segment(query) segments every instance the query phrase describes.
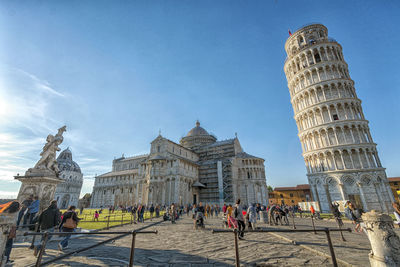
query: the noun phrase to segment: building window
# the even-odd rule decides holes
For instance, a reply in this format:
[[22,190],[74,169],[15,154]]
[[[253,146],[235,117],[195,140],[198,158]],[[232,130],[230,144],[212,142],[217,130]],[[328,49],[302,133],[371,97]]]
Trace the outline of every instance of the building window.
[[113,195],[115,193],[115,189],[113,189],[112,191]]
[[293,197],[293,193],[290,193],[290,197]]
[[121,193],[123,193],[123,189],[121,189]]
[[252,178],[251,177],[251,176],[250,172],[247,172],[248,179]]
[[157,146],[157,152],[160,152],[160,146]]
[[394,182],[394,185],[398,185],[398,183],[396,182]]
[[320,53],[315,53],[317,54],[314,54],[315,59],[317,63],[320,62],[321,62],[321,58],[319,54]]
[[294,203],[294,200],[291,200],[291,203]]
[[280,194],[280,197],[283,198],[283,194]]
[[333,120],[339,120],[338,115],[337,114],[333,114]]

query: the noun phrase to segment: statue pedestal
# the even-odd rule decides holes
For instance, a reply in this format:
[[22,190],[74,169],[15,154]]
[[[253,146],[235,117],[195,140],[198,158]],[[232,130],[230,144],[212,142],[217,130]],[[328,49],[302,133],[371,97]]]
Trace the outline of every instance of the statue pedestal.
[[400,266],[400,239],[398,235],[394,232],[394,228],[393,221],[391,217],[385,214],[373,210],[362,215],[371,245],[372,250],[369,256],[370,263],[372,267]]
[[22,184],[20,188],[19,193],[17,198],[20,203],[25,200],[29,198],[30,195],[38,196],[40,202],[40,206],[39,213],[45,209],[50,205],[50,201],[54,199],[57,184],[61,183],[63,180],[57,177],[55,173],[50,171],[44,170],[42,171],[29,169],[24,176],[15,176],[15,179],[20,181]]

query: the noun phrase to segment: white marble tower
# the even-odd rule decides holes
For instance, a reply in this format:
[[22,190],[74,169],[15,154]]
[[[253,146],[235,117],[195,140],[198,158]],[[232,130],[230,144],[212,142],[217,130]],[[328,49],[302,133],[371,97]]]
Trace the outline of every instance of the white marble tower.
[[374,141],[371,136],[368,123],[364,116],[361,105],[361,100],[357,97],[353,81],[350,77],[347,64],[344,60],[341,45],[333,39],[329,37],[327,28],[320,24],[311,24],[303,27],[291,35],[285,43],[285,49],[288,56],[285,62],[284,69],[287,78],[291,101],[294,111],[294,118],[298,127],[298,135],[301,143],[309,181],[314,198],[318,201],[322,210],[326,212],[330,210],[329,202],[350,200],[365,210],[375,209],[385,211],[390,211],[390,202],[394,200],[384,169],[381,164]]

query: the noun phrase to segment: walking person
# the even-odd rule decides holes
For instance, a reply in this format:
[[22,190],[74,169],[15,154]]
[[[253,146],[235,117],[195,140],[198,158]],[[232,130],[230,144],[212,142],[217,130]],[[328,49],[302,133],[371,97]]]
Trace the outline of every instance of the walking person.
[[30,195],[27,199],[22,202],[22,207],[19,212],[17,222],[17,226],[19,226],[22,219],[23,218],[24,218],[23,223],[23,225],[27,224],[28,219],[28,215],[27,211],[28,207],[32,204],[33,200],[33,195]]
[[332,206],[333,216],[334,214],[335,219],[340,227],[342,227],[344,225],[342,220],[341,217],[342,215],[339,210],[339,204],[336,202],[335,202],[331,204]]
[[[38,220],[39,228],[41,232],[54,232],[55,228],[55,227],[59,225],[61,221],[61,215],[59,210],[57,206],[57,200],[52,200],[48,208],[43,211],[39,216]],[[42,235],[42,239],[38,245],[34,247],[34,256],[36,257],[41,249],[41,245],[44,238],[44,235]],[[47,240],[50,240],[52,237],[52,235],[49,235]]]
[[234,210],[233,215],[236,220],[238,224],[239,239],[243,239],[244,238],[245,222],[243,214],[243,209],[241,204],[239,203],[241,202],[240,199],[237,199]]
[[140,219],[143,224],[144,222],[144,215],[146,208],[145,204],[144,206],[143,204],[142,207],[140,211]]
[[348,219],[352,221],[353,224],[355,224],[355,228],[356,232],[362,232],[361,221],[362,210],[357,208],[352,202],[348,201],[347,200],[345,210],[345,214]]
[[142,205],[138,205],[137,212],[137,221],[138,223],[141,222],[141,218],[140,217],[141,213]]
[[133,217],[133,223],[136,224],[137,210],[137,205],[135,204],[132,208],[131,212]]
[[58,245],[59,250],[61,251],[68,248],[69,240],[71,236],[71,234],[67,234],[73,232],[74,232],[80,219],[78,217],[75,211],[77,207],[73,206],[70,206],[67,211],[63,214],[63,218],[61,224],[61,231],[67,233],[64,238]]
[[248,221],[248,225],[249,229],[256,230],[257,212],[255,205],[256,204],[251,204],[247,210]]
[[170,209],[171,223],[174,224],[175,224],[176,214],[176,208],[174,203],[172,203]]
[[[14,261],[10,260],[10,256],[12,249],[14,240],[16,237],[16,231],[17,227],[16,224],[13,224],[8,234],[7,239],[4,250],[5,263],[8,264],[12,264],[13,262]],[[0,205],[0,214],[2,213],[13,214],[15,220],[20,215],[16,213],[18,212],[21,206],[19,202],[17,201],[13,201],[2,205]],[[4,256],[0,254],[0,258]]]
[[32,224],[33,220],[35,216],[38,212],[39,211],[40,203],[38,196],[35,196],[32,203],[31,204],[28,208],[28,216],[29,220],[28,224]]
[[311,215],[314,219],[315,217],[315,210],[313,206],[311,204],[310,209]]
[[156,218],[159,218],[160,214],[160,206],[158,205],[157,204],[155,208]]
[[280,207],[278,206],[280,205],[276,205],[275,208],[274,213],[274,217],[275,225],[278,225],[278,220],[280,223],[280,225],[284,225],[282,223],[282,215],[281,211],[282,211]]
[[152,221],[154,211],[155,211],[153,204],[151,204],[151,206],[149,210],[150,212],[150,220]]
[[94,216],[94,221],[97,221],[98,223],[99,219],[99,214],[97,210],[96,209]]

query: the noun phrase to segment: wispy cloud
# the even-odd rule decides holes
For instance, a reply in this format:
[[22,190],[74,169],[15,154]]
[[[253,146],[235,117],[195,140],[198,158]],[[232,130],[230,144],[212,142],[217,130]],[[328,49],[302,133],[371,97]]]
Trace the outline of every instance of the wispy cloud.
[[65,95],[59,92],[52,88],[49,82],[45,80],[41,79],[40,79],[35,75],[27,72],[20,69],[16,69],[14,70],[18,71],[23,74],[32,79],[37,89],[40,89],[44,91],[55,95],[61,97],[65,97]]
[[84,175],[84,184],[81,193],[91,192],[95,175],[109,171],[111,167],[111,160],[98,158],[102,154],[104,142],[100,144],[90,137],[79,125],[76,121],[77,115],[82,121],[88,112],[77,97],[73,97],[54,86],[49,81],[27,71],[0,65],[0,183],[4,194],[11,195],[18,191],[20,183],[13,178],[17,173],[24,174],[27,169],[32,167],[39,159],[39,155],[45,143],[46,135],[53,133],[67,121],[76,126],[72,131],[67,124],[67,132],[64,136],[64,141],[60,148],[71,147],[74,160],[79,164]]
[[0,68],[0,181],[8,181],[13,182],[13,176],[19,173],[23,173],[38,160],[40,151],[44,144],[47,134],[53,131],[63,124],[52,118],[50,111],[54,103],[54,99],[65,99],[66,95],[56,90],[49,82],[23,70],[1,65]]

